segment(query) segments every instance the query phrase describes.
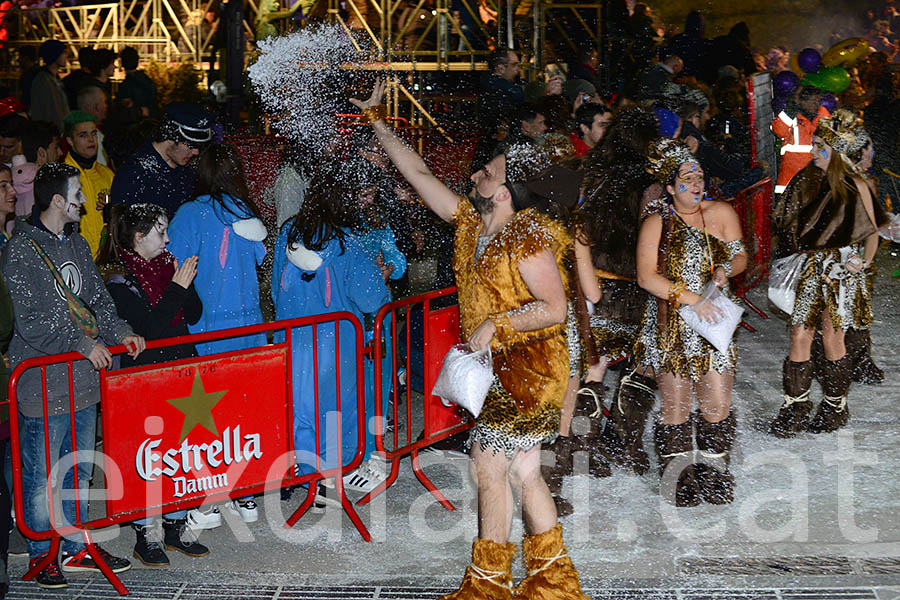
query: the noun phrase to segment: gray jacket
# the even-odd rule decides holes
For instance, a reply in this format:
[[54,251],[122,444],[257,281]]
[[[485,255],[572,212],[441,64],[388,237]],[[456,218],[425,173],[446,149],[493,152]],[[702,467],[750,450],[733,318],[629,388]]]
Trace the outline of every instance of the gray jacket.
[[[115,306],[93,261],[88,242],[75,230],[60,239],[42,227],[36,227],[24,218],[18,218],[12,239],[5,245],[0,266],[9,288],[15,314],[15,329],[9,350],[9,358],[13,368],[23,360],[34,357],[76,351],[87,357],[96,342],[75,325],[69,313],[64,294],[47,266],[31,244],[33,238],[48,255],[68,285],[93,311],[97,318],[101,339],[108,345],[118,344],[126,336],[132,334],[130,326],[118,317]],[[88,360],[80,360],[73,363],[73,378],[76,411],[99,402],[99,375]],[[43,417],[40,368],[31,368],[21,375],[17,390],[19,413],[29,417]],[[68,412],[69,384],[66,364],[47,368],[47,399],[49,416]]]

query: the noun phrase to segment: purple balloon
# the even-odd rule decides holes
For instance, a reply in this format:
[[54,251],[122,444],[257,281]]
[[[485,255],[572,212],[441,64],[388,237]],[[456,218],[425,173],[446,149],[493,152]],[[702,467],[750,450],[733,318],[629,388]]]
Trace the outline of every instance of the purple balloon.
[[838,105],[838,101],[834,94],[828,93],[822,97],[821,104],[824,107],[830,112],[828,113],[833,113],[837,109]]
[[799,84],[801,79],[793,72],[788,70],[779,73],[775,76],[773,82],[774,90],[776,95],[786,96],[792,93]]
[[822,65],[820,52],[812,48],[805,48],[799,53],[797,63],[800,68],[806,73],[816,73]]

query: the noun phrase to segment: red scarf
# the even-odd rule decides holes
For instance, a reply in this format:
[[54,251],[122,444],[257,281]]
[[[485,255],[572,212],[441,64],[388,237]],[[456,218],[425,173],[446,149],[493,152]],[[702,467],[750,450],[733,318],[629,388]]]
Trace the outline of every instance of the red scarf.
[[[174,262],[175,258],[167,250],[152,260],[148,261],[132,250],[127,248],[120,248],[119,257],[129,271],[134,275],[142,289],[149,299],[152,306],[156,306],[161,299],[170,283],[175,272]],[[183,308],[172,321],[171,325],[177,325],[183,322]]]

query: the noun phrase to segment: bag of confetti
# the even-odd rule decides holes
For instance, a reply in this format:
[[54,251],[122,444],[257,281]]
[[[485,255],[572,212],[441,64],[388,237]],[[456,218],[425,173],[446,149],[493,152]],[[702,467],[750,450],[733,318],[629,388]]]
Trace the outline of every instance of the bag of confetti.
[[796,295],[796,289],[801,275],[805,267],[807,256],[801,252],[781,259],[773,261],[770,266],[768,292],[768,297],[775,306],[788,314],[792,314]]
[[442,368],[433,387],[432,393],[442,398],[449,407],[448,401],[464,408],[477,418],[493,381],[493,365],[489,348],[473,352],[465,344],[457,344],[450,349],[444,359]]
[[[735,332],[740,322],[744,309],[738,306],[723,293],[714,282],[709,282],[705,287],[699,303],[695,305],[685,305],[679,309],[679,313],[691,329],[699,334],[721,353],[726,354]],[[721,314],[717,321],[711,322],[702,319],[697,312],[697,305],[709,302],[720,309]]]

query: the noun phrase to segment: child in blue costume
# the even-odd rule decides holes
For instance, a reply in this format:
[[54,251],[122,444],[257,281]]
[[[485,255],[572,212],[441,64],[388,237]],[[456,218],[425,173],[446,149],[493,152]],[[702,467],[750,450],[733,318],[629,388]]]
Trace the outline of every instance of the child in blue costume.
[[[278,320],[343,311],[351,312],[363,323],[363,314],[376,312],[390,300],[390,295],[381,271],[349,232],[356,223],[354,207],[346,205],[345,199],[352,197],[342,182],[334,181],[329,185],[320,181],[313,184],[308,191],[300,212],[294,220],[285,224],[276,242],[271,290]],[[334,413],[337,409],[338,387],[340,391],[341,462],[347,464],[357,451],[357,364],[355,352],[355,329],[348,321],[341,321],[339,325],[340,348],[336,348],[334,323],[325,323],[317,327],[316,338],[320,432],[319,441],[320,471],[338,466],[336,421]],[[315,396],[316,386],[311,325],[293,330],[293,380],[295,449],[300,474],[316,471]],[[367,394],[367,414],[369,414],[371,394]],[[338,385],[337,374],[338,365],[340,369],[340,381]],[[339,349],[340,365],[335,364]]]
[[[179,207],[169,227],[170,251],[180,262],[193,255],[199,256],[198,272],[194,284],[204,306],[203,314],[199,322],[189,327],[191,334],[261,323],[263,319],[260,307],[257,268],[266,254],[264,243],[266,230],[250,200],[239,156],[229,144],[218,144],[209,147],[200,157],[197,178],[198,198]],[[196,344],[200,356],[266,345],[264,333]]]

